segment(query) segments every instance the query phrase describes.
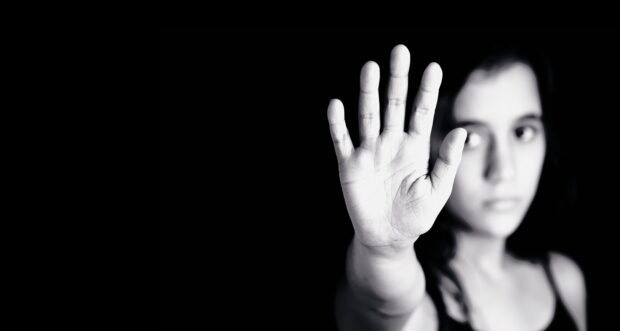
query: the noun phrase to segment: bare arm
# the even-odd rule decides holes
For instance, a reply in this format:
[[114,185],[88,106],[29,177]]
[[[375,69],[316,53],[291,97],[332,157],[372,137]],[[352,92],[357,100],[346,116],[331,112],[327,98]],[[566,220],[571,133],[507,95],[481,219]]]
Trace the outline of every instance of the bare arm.
[[388,91],[388,103],[382,132],[380,134],[379,95],[379,69],[376,63],[368,62],[362,69],[360,82],[359,118],[361,145],[356,149],[352,144],[344,119],[344,108],[340,100],[331,100],[328,110],[328,117],[339,166],[340,181],[348,211],[355,231],[347,259],[347,287],[340,293],[337,317],[342,325],[350,325],[353,319],[378,322],[376,329],[398,328],[414,311],[423,299],[425,283],[423,274],[412,247],[418,237],[429,230],[449,197],[467,133],[462,129],[456,129],[449,133],[441,145],[439,158],[431,172],[428,168],[431,129],[442,73],[439,65],[431,63],[424,72],[407,131],[404,130],[405,109],[410,58],[406,46],[398,45],[392,50]]
[[421,267],[416,258],[413,249],[405,250],[398,253],[385,255],[361,244],[358,240],[354,239],[351,244],[348,253],[346,271],[347,275],[346,284],[340,290],[336,307],[337,316],[341,330],[400,330],[410,317],[413,311],[419,304],[424,294],[424,278]]

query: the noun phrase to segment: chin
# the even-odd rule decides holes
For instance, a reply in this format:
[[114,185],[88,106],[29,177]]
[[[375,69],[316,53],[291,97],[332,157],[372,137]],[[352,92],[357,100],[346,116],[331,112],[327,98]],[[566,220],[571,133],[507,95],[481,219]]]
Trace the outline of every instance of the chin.
[[522,222],[523,218],[523,213],[486,213],[475,218],[476,222],[466,222],[472,230],[492,237],[501,238],[506,238],[513,234]]

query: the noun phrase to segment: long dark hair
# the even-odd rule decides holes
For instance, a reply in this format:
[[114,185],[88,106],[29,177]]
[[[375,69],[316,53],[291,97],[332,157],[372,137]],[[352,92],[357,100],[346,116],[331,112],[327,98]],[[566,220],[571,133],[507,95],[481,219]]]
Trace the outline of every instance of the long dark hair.
[[[548,243],[545,228],[540,226],[539,220],[547,218],[563,203],[553,191],[559,189],[563,192],[568,192],[561,184],[558,155],[555,150],[556,142],[553,123],[552,82],[551,67],[540,49],[517,43],[503,44],[493,43],[476,45],[440,56],[438,60],[444,71],[444,77],[440,91],[440,95],[436,111],[433,129],[431,168],[436,157],[439,144],[447,132],[455,128],[453,113],[454,100],[465,83],[470,73],[478,69],[488,71],[500,69],[504,66],[517,62],[529,65],[536,75],[543,111],[543,123],[545,127],[547,146],[539,187],[533,202],[518,229],[508,239],[507,248],[510,253],[525,259],[534,260],[545,256],[550,247],[544,246]],[[416,254],[423,267],[427,281],[427,291],[437,306],[440,321],[446,321],[446,311],[439,288],[440,277],[446,277],[457,286],[458,292],[455,298],[460,304],[465,314],[469,316],[467,301],[458,278],[448,263],[455,255],[455,232],[462,224],[457,217],[444,208],[430,231],[422,236],[415,244]]]

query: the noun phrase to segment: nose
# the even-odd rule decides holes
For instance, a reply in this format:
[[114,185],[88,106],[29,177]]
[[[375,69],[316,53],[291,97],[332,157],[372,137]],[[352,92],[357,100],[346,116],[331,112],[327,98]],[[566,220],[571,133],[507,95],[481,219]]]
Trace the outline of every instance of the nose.
[[491,182],[496,183],[513,179],[515,175],[515,170],[513,156],[511,152],[511,148],[509,142],[503,142],[495,141],[489,146],[489,150],[487,154],[488,161],[485,173],[485,177]]

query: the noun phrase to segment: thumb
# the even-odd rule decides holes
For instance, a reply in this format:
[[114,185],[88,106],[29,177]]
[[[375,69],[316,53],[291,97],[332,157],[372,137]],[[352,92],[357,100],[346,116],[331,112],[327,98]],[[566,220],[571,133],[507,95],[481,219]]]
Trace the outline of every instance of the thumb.
[[438,158],[431,173],[431,179],[433,190],[441,194],[445,200],[447,200],[452,190],[453,183],[456,175],[457,170],[460,164],[465,141],[467,137],[467,131],[462,128],[456,128],[448,133],[441,145]]

